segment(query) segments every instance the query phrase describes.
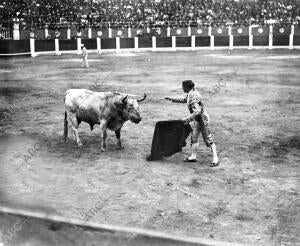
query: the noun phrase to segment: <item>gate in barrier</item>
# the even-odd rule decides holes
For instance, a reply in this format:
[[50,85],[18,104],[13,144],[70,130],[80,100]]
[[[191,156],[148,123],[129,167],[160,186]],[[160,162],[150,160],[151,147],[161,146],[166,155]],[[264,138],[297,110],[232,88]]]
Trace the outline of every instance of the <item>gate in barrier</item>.
[[249,46],[249,27],[243,26],[239,26],[237,27],[232,27],[231,32],[231,33],[233,36],[233,46]]

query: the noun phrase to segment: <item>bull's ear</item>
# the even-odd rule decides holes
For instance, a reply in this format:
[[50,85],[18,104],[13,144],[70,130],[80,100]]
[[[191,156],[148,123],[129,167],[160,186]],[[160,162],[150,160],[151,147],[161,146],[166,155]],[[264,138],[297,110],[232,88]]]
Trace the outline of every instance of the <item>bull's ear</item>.
[[127,103],[128,99],[128,95],[126,95],[122,100],[122,102],[125,106]]

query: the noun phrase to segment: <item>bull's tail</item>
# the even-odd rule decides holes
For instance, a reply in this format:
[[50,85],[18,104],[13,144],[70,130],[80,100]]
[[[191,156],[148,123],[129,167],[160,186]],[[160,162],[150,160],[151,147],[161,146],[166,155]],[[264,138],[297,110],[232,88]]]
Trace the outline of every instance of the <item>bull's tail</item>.
[[67,112],[65,111],[64,126],[64,142],[66,142],[68,135],[68,123],[67,116]]

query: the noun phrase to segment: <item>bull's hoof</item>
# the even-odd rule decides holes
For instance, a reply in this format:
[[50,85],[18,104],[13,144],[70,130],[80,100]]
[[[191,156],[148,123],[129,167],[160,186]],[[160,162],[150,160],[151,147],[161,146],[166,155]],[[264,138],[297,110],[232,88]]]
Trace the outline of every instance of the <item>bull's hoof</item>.
[[78,147],[82,147],[83,145],[80,141],[78,144]]
[[124,149],[124,146],[117,146],[117,150],[121,150]]
[[101,148],[102,153],[103,152],[106,152],[106,148]]

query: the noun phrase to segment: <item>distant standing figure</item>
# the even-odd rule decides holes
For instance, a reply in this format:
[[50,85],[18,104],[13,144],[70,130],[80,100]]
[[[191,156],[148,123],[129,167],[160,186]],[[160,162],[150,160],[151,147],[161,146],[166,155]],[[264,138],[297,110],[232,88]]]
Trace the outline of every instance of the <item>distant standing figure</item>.
[[82,67],[84,67],[88,68],[89,66],[87,58],[88,58],[88,53],[86,47],[85,48],[84,44],[81,45],[82,51]]
[[185,159],[184,161],[189,162],[193,162],[197,161],[196,158],[197,152],[199,145],[199,137],[201,133],[206,146],[211,148],[212,156],[212,161],[210,167],[218,166],[219,162],[216,147],[209,129],[209,115],[205,109],[201,99],[201,95],[194,88],[194,83],[190,80],[186,80],[182,82],[182,88],[186,95],[182,97],[168,97],[164,98],[176,103],[187,103],[188,108],[191,114],[190,116],[184,118],[183,120],[187,123],[194,121],[192,136],[192,152],[191,156]]

